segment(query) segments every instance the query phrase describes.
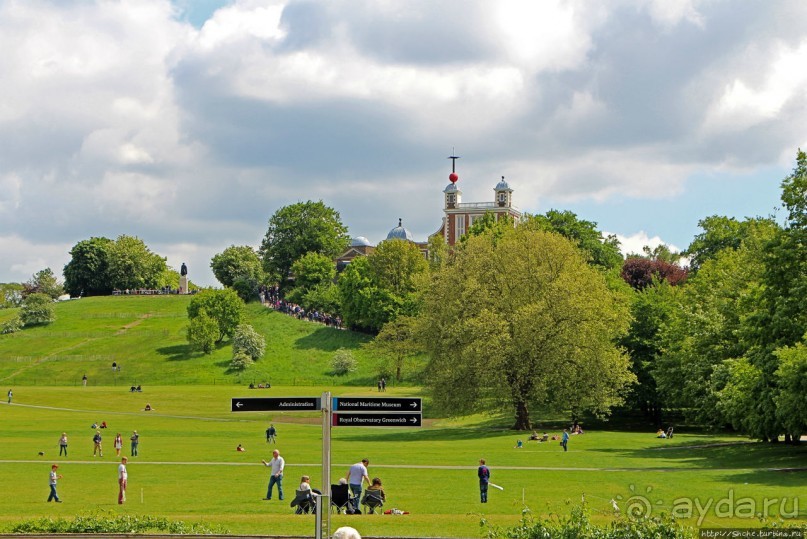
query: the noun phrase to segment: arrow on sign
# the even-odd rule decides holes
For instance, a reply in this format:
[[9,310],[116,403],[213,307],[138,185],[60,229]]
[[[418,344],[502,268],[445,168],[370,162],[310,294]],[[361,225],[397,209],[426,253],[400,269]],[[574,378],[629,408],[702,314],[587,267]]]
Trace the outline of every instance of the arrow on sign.
[[236,403],[236,407],[241,408],[243,405],[244,404],[239,401]]

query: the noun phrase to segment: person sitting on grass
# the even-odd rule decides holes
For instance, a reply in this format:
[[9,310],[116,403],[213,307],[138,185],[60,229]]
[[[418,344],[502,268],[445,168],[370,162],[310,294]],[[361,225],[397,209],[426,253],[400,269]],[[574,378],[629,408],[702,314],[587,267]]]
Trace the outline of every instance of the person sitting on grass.
[[518,438],[516,446],[513,447],[515,448],[519,448],[519,449],[523,448],[523,442],[520,438],[519,440]]
[[237,452],[244,452],[246,451],[244,447],[240,444],[239,443],[236,449]]
[[149,402],[145,406],[144,411],[152,411],[153,409]]
[[666,439],[666,434],[663,429],[659,428],[656,434],[656,436],[657,438]]

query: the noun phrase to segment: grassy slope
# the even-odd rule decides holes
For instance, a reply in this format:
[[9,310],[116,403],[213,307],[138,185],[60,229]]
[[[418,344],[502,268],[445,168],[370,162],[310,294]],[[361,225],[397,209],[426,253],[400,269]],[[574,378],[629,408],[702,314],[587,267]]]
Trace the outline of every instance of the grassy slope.
[[[90,385],[124,385],[229,384],[267,381],[277,385],[330,384],[372,386],[376,377],[375,361],[358,347],[370,337],[348,331],[337,330],[313,323],[301,322],[251,303],[247,308],[247,321],[267,338],[266,356],[243,374],[228,372],[231,348],[227,340],[211,355],[193,354],[188,346],[185,337],[188,296],[167,296],[145,297],[124,297],[87,298],[56,304],[57,321],[48,326],[28,328],[15,334],[0,336],[0,385],[79,385],[83,374],[87,374]],[[359,370],[345,377],[331,377],[329,364],[332,354],[341,347],[353,350],[360,364]],[[121,366],[121,372],[112,372],[113,361]],[[5,318],[11,315],[10,311],[0,312]]]
[[[221,523],[235,533],[309,534],[313,525],[310,517],[292,515],[287,503],[261,501],[268,476],[259,459],[270,457],[262,434],[269,420],[279,426],[279,445],[289,464],[285,484],[291,494],[303,472],[311,475],[315,486],[320,485],[321,429],[317,415],[288,413],[232,414],[229,407],[231,397],[267,395],[317,395],[330,389],[336,395],[369,394],[374,376],[373,360],[357,352],[362,364],[358,372],[338,380],[328,375],[328,361],[334,349],[355,347],[366,338],[349,332],[332,330],[250,306],[249,321],[268,337],[268,352],[248,376],[226,374],[229,346],[209,356],[190,355],[184,341],[186,298],[125,298],[89,298],[57,305],[58,321],[49,327],[29,329],[13,336],[0,336],[0,381],[15,390],[15,406],[0,405],[0,492],[15,494],[0,501],[0,523],[41,515],[71,515],[97,509]],[[673,440],[656,440],[651,433],[594,432],[572,438],[568,454],[554,444],[529,444],[523,450],[512,449],[519,434],[502,428],[503,418],[475,417],[453,421],[434,419],[423,429],[333,428],[333,478],[344,473],[348,465],[366,455],[371,458],[371,474],[383,477],[391,506],[409,510],[410,516],[335,517],[334,525],[349,522],[366,535],[447,536],[479,536],[481,511],[493,523],[515,523],[524,504],[541,513],[564,512],[584,494],[593,511],[603,519],[611,513],[610,500],[616,498],[624,509],[632,496],[642,495],[655,503],[653,511],[670,510],[675,499],[689,497],[702,501],[751,497],[761,506],[763,498],[800,499],[800,518],[807,519],[807,500],[803,499],[805,472],[772,472],[763,468],[807,466],[807,449],[757,444],[700,447],[713,442],[742,441],[738,438],[680,434]],[[115,468],[111,440],[119,430],[126,437],[135,428],[142,434],[141,456],[130,464],[130,502],[121,508],[116,504]],[[493,468],[493,481],[506,487],[504,492],[492,491],[488,506],[478,504],[475,465],[483,455]],[[59,492],[67,502],[59,506],[44,503],[47,493],[45,478],[51,461],[62,461]],[[105,420],[109,423],[104,460],[91,457],[91,422]],[[757,520],[717,518],[711,508],[702,524],[754,526]],[[71,435],[70,458],[58,458],[57,439],[62,430]],[[271,380],[273,389],[251,391],[234,383]],[[418,387],[390,388],[390,397],[418,393]],[[143,383],[144,394],[131,394],[126,390],[131,383]],[[79,387],[82,373],[89,374],[90,388]],[[116,376],[109,367],[114,360],[124,367]],[[237,443],[245,444],[246,454],[233,451]],[[142,412],[144,402],[150,402],[156,411]]]

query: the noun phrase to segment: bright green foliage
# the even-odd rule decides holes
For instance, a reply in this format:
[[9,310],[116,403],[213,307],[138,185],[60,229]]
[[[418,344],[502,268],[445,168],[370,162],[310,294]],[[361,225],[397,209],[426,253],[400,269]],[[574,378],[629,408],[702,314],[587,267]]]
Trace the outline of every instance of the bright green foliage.
[[345,322],[349,327],[370,332],[378,332],[384,324],[401,314],[410,315],[416,314],[419,308],[421,291],[426,287],[429,273],[429,265],[416,245],[408,241],[396,239],[383,241],[370,256],[354,259],[341,275],[338,283],[341,295],[342,311]]
[[26,297],[20,310],[20,318],[24,326],[32,326],[53,323],[56,318],[52,298],[48,295],[41,293],[35,293]]
[[475,220],[466,233],[459,241],[464,244],[468,237],[476,236],[487,233],[492,234],[493,237],[497,239],[504,235],[507,231],[515,226],[514,220],[508,215],[503,215],[499,220],[493,212],[487,212],[480,218]]
[[49,267],[34,274],[30,280],[24,284],[25,292],[25,296],[35,293],[39,293],[44,294],[55,300],[65,292],[61,284],[57,279]]
[[260,249],[264,270],[284,286],[289,275],[293,263],[307,253],[318,253],[332,258],[338,256],[347,248],[349,241],[346,228],[342,223],[339,213],[322,202],[307,201],[290,205],[279,209],[269,220],[268,228]]
[[0,328],[0,334],[8,334],[15,333],[23,328],[23,323],[21,317],[18,315],[4,322]]
[[216,322],[218,329],[218,335],[215,342],[222,342],[224,338],[232,336],[236,328],[241,322],[243,317],[244,303],[235,291],[228,289],[222,290],[204,290],[194,297],[188,306],[188,316],[192,321],[202,311]]
[[186,534],[197,535],[224,534],[229,533],[219,526],[197,523],[186,523],[182,521],[173,521],[163,517],[157,517],[150,515],[118,515],[110,511],[106,513],[97,513],[77,516],[72,519],[47,517],[28,520],[14,524],[11,529],[12,533],[22,534],[145,534],[159,532],[170,534]]
[[703,231],[694,238],[684,254],[690,258],[690,268],[691,272],[697,272],[706,261],[714,259],[719,252],[725,249],[738,249],[746,238],[754,232],[750,229],[776,225],[771,219],[763,218],[748,219],[741,221],[727,217],[714,215],[703,219],[698,224]]
[[209,355],[214,349],[219,334],[219,330],[217,322],[207,314],[204,309],[199,309],[196,315],[190,319],[187,331],[187,339],[192,349]]
[[115,242],[108,247],[108,265],[109,283],[112,287],[120,290],[145,288],[150,289],[159,288],[159,278],[166,268],[166,262],[164,258],[150,251],[143,241],[136,237],[120,235]]
[[457,251],[453,260],[436,274],[420,314],[419,335],[431,358],[427,371],[435,406],[455,414],[473,411],[489,411],[495,407],[510,408],[515,414],[515,429],[530,429],[530,407],[540,407],[605,414],[613,406],[622,402],[625,390],[636,379],[629,371],[629,360],[613,342],[627,330],[629,319],[628,307],[623,299],[609,289],[601,272],[587,265],[573,243],[557,234],[518,227],[497,240],[489,234],[472,237]]
[[252,247],[231,245],[222,252],[213,256],[210,265],[214,275],[219,282],[226,287],[232,287],[238,278],[251,282],[262,284],[264,280],[264,276],[261,259]]
[[698,535],[693,528],[684,526],[668,515],[653,517],[642,516],[638,518],[615,518],[606,524],[594,524],[591,520],[591,512],[585,504],[572,507],[568,515],[554,518],[535,518],[527,509],[523,512],[521,521],[518,525],[509,528],[490,526],[483,519],[482,526],[488,526],[487,539],[538,539],[557,538],[580,539],[642,539],[646,538],[663,539],[695,539]]
[[233,283],[232,288],[244,302],[254,301],[259,298],[259,291],[260,283],[247,276],[238,276]]
[[22,284],[18,283],[0,283],[0,309],[18,307],[22,304],[24,288]]
[[777,351],[776,355],[779,360],[779,366],[776,372],[777,384],[780,393],[776,396],[777,415],[779,420],[787,432],[796,434],[807,433],[807,347],[803,341],[792,347],[786,347]]
[[429,256],[428,261],[431,269],[434,270],[438,268],[448,260],[449,256],[448,246],[443,236],[438,234],[428,237],[428,246]]
[[338,286],[331,282],[327,282],[318,285],[308,290],[299,302],[307,311],[312,310],[317,310],[326,313],[336,314],[341,313],[341,297]]
[[615,236],[603,237],[602,233],[596,228],[597,224],[591,221],[581,220],[571,211],[550,210],[544,215],[529,216],[522,225],[532,229],[556,232],[573,241],[585,254],[587,261],[592,265],[605,269],[615,269],[621,267],[623,259],[619,249],[619,242]]
[[230,363],[230,369],[233,371],[244,371],[250,366],[254,364],[254,362],[250,355],[244,351],[234,351],[232,359]]
[[253,361],[260,359],[264,354],[266,347],[266,343],[265,338],[256,331],[251,325],[242,323],[238,325],[233,336],[233,357],[240,353],[244,353]]
[[352,352],[341,348],[335,352],[331,360],[331,369],[333,374],[337,376],[342,376],[355,371],[358,366],[358,362]]
[[78,242],[70,251],[71,259],[64,267],[63,272],[65,279],[64,288],[73,297],[83,296],[106,295],[112,292],[113,286],[108,274],[109,254],[110,248],[114,242],[110,239],[103,237],[94,237]]
[[[306,309],[312,309],[332,312],[339,309],[327,309],[317,301],[322,293],[326,294],[336,275],[335,265],[331,257],[314,252],[310,252],[295,261],[291,268],[294,276],[294,288],[286,294],[286,299],[292,302],[300,304]],[[315,289],[319,289],[319,294],[308,295]],[[335,298],[331,297],[331,301]]]
[[381,368],[383,373],[394,373],[396,381],[403,380],[403,372],[407,365],[422,352],[422,346],[416,337],[416,318],[401,315],[385,324],[379,333],[371,343],[366,346],[373,353],[378,354],[384,358]]

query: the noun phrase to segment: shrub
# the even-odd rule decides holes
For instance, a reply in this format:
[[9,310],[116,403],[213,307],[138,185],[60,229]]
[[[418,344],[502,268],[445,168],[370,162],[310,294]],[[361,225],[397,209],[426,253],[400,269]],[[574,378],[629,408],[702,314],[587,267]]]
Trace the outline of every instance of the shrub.
[[187,339],[190,345],[193,350],[202,352],[209,355],[213,350],[217,339],[219,335],[219,327],[216,321],[209,316],[202,308],[193,319],[192,317],[187,330]]
[[9,334],[17,332],[23,328],[23,324],[20,316],[15,316],[15,317],[5,322],[0,330],[0,334]]
[[257,332],[250,324],[239,324],[236,329],[233,338],[233,360],[237,354],[241,353],[245,354],[253,361],[260,359],[264,355],[266,344],[264,337]]
[[225,534],[229,532],[217,526],[211,526],[199,523],[186,523],[182,521],[170,521],[164,517],[157,517],[149,515],[116,515],[110,512],[85,515],[79,515],[72,519],[45,517],[27,520],[14,524],[11,529],[12,533],[22,534],[83,533],[106,534],[114,533],[123,534],[139,534],[152,533],[157,531],[172,534],[208,535],[213,534]]
[[20,317],[23,325],[28,326],[52,323],[56,318],[51,296],[41,293],[35,293],[26,297],[20,311]]
[[230,364],[230,369],[233,371],[242,371],[244,370],[254,363],[251,357],[246,353],[242,351],[239,351],[234,353],[233,357]]
[[351,351],[341,348],[334,353],[331,362],[332,374],[339,376],[345,375],[356,370],[357,366],[357,361]]

